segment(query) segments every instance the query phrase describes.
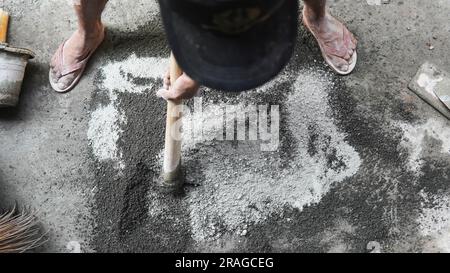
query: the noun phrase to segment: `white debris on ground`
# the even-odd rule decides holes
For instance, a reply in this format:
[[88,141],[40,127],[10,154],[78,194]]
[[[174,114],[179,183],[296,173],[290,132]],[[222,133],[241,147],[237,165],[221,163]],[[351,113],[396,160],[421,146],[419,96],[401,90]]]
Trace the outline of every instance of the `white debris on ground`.
[[417,125],[413,125],[406,123],[397,123],[396,125],[402,129],[404,133],[404,136],[401,144],[408,149],[409,155],[408,166],[411,171],[419,175],[421,172],[421,168],[424,163],[423,156],[423,149],[425,142],[431,137],[441,142],[441,153],[450,156],[450,129],[443,120],[434,119],[430,119],[425,123]]
[[138,57],[134,54],[122,61],[109,63],[101,68],[104,79],[100,86],[103,90],[107,91],[112,104],[117,103],[117,95],[122,92],[139,94],[147,91],[153,87],[152,85],[140,85],[133,83],[133,78],[148,78],[157,79],[162,77],[168,66],[169,62],[167,58],[149,57]]
[[[437,140],[441,146],[436,149],[442,155],[450,157],[450,129],[443,120],[434,119],[430,119],[422,124],[414,125],[403,123],[396,124],[404,131],[404,136],[401,145],[408,149],[409,158],[408,163],[409,170],[417,175],[422,175],[421,172],[422,167],[425,163],[425,154],[424,148],[431,139]],[[443,195],[434,196],[432,198],[422,191],[421,196],[423,200],[422,205],[422,210],[421,214],[417,220],[419,224],[419,230],[421,235],[429,239],[425,244],[424,249],[429,251],[450,252],[450,197]]]
[[[421,235],[426,237],[428,240],[425,247],[428,245],[428,251],[435,252],[441,252],[450,253],[450,198],[447,196],[434,197],[435,199],[431,202],[429,202],[430,197],[423,193],[421,194],[425,201],[424,207],[420,216],[418,219],[419,227]],[[432,203],[431,207],[426,205],[426,203]]]
[[82,253],[81,246],[79,242],[75,241],[69,241],[71,242],[67,243],[66,248],[70,253]]
[[117,142],[121,135],[123,126],[126,126],[127,119],[122,113],[117,97],[119,93],[126,92],[140,94],[144,93],[152,88],[151,84],[147,86],[138,85],[132,82],[132,78],[151,78],[156,79],[162,77],[163,73],[167,67],[168,59],[164,58],[155,58],[151,57],[139,58],[135,55],[132,55],[124,61],[118,62],[112,62],[102,67],[101,69],[104,79],[100,87],[105,91],[109,99],[109,104],[105,106],[99,106],[91,115],[89,123],[89,127],[87,135],[94,154],[99,161],[112,161],[117,170],[122,170],[126,167],[122,159],[122,154],[117,145]]
[[101,106],[91,114],[87,135],[90,142],[94,154],[100,161],[111,160],[115,163],[115,167],[122,170],[125,166],[121,158],[121,153],[118,149],[117,142],[123,130],[119,126],[119,124],[125,124],[126,118],[112,105]]
[[373,254],[377,254],[382,253],[382,248],[380,243],[376,241],[372,241],[367,244],[367,248],[366,248],[369,253]]

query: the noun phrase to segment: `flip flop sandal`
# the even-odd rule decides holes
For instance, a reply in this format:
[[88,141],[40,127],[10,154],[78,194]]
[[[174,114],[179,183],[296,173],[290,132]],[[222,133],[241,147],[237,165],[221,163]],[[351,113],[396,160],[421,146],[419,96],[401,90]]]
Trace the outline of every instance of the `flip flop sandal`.
[[[59,47],[52,60],[52,62],[57,64],[53,69],[59,72],[55,78],[52,72],[52,68],[50,68],[49,75],[49,81],[51,86],[56,92],[63,93],[67,92],[73,89],[77,84],[80,80],[83,74],[87,64],[89,60],[100,45],[104,41],[104,37],[87,56],[87,57],[78,63],[67,66],[64,65],[64,46],[67,41],[63,42]],[[72,74],[77,73],[78,71],[78,75],[67,88],[61,89],[57,86],[57,82],[63,77]]]
[[[325,50],[326,45],[322,43],[314,33],[309,25],[305,19],[305,14],[303,9],[303,21],[304,25],[308,28],[318,43],[323,57],[326,62],[334,71],[340,75],[348,75],[353,71],[356,66],[357,60],[357,55],[356,48],[350,60],[349,61],[349,67],[347,71],[343,71],[341,70],[334,64],[329,56],[330,55],[342,58],[341,56],[345,55],[346,52],[344,52],[330,48],[328,48],[328,55]],[[348,43],[350,38],[349,39],[349,35],[345,36],[345,31],[349,31],[344,27],[343,31],[344,43]]]

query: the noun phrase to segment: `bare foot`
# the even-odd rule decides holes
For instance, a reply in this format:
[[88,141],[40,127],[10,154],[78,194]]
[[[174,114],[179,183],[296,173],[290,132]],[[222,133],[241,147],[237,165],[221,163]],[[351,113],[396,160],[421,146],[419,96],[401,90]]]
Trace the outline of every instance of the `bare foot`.
[[303,20],[308,29],[311,31],[321,45],[322,50],[332,64],[337,68],[343,72],[348,72],[352,64],[352,58],[356,51],[357,41],[353,34],[346,28],[346,26],[334,17],[327,11],[324,16],[316,16],[313,11],[312,11],[305,6],[303,16]]
[[105,35],[103,24],[99,23],[93,30],[88,33],[79,30],[75,31],[69,39],[65,42],[63,50],[63,62],[62,67],[59,58],[55,55],[59,53],[57,51],[50,64],[50,69],[55,86],[62,90],[67,89],[79,75],[83,71],[79,70],[67,75],[61,75],[64,69],[80,62],[89,56],[90,53],[97,48],[99,44],[103,41]]

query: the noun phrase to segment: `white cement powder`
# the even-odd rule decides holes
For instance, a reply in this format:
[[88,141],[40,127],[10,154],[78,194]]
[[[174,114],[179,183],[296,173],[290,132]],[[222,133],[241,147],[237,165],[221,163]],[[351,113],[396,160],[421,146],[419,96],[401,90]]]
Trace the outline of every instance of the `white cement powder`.
[[[434,202],[432,207],[423,208],[422,213],[418,220],[420,231],[422,236],[426,236],[431,242],[432,246],[432,251],[436,251],[450,253],[450,198],[447,196],[441,196]],[[427,194],[421,193],[426,201],[428,198]]]
[[101,106],[92,113],[89,123],[88,135],[94,155],[101,161],[105,161],[110,160],[114,162],[114,166],[119,170],[125,169],[125,164],[122,159],[122,154],[117,145],[122,132],[122,128],[126,125],[127,118],[121,113],[119,102],[117,100],[117,95],[122,92],[133,93],[139,94],[151,89],[152,85],[144,86],[135,84],[129,76],[144,78],[152,78],[154,79],[161,78],[168,64],[168,59],[162,58],[139,58],[135,55],[133,55],[121,62],[113,62],[108,64],[101,68],[104,79],[100,87],[105,90],[111,102],[106,106]]
[[110,160],[114,162],[116,169],[120,169],[124,168],[124,164],[121,158],[121,152],[118,150],[117,143],[122,132],[122,130],[119,125],[125,123],[126,119],[114,106],[115,105],[111,104],[105,107],[101,106],[92,113],[87,134],[90,143],[95,156],[101,161]]
[[[195,241],[201,241],[212,240],[221,235],[222,230],[242,235],[246,234],[249,224],[259,223],[265,220],[270,214],[281,214],[285,205],[301,210],[306,205],[317,203],[330,189],[333,183],[340,182],[356,173],[361,163],[357,152],[344,141],[345,135],[339,131],[328,114],[327,92],[332,92],[333,84],[327,74],[310,70],[300,71],[298,77],[294,84],[294,89],[287,102],[288,111],[290,116],[288,120],[290,129],[296,139],[298,146],[293,148],[295,156],[289,168],[282,168],[280,154],[266,155],[254,148],[254,153],[249,152],[241,153],[238,147],[230,159],[224,154],[220,155],[220,148],[216,148],[214,153],[210,153],[201,160],[200,165],[206,180],[201,187],[191,192],[188,201],[191,211],[191,224]],[[311,123],[315,125],[320,139],[317,143],[325,143],[321,140],[329,139],[327,147],[319,145],[317,154],[313,156],[308,154],[308,127]],[[336,149],[336,155],[344,164],[342,168],[334,170],[327,167],[327,154],[332,148]],[[271,177],[260,171],[260,168],[272,169],[279,173],[275,177]],[[243,162],[241,166],[235,165],[231,168],[227,166],[231,161]],[[250,93],[245,93],[241,96],[247,102],[251,101]],[[273,87],[275,83],[269,83],[267,87]],[[272,90],[262,88],[268,93]],[[212,118],[211,123],[216,122]],[[227,146],[224,150],[231,147]],[[214,127],[212,123],[210,128]]]
[[424,162],[422,157],[423,149],[426,139],[430,137],[440,141],[441,143],[441,153],[448,155],[450,155],[450,129],[447,125],[447,123],[441,120],[429,119],[426,123],[418,125],[413,125],[406,123],[397,123],[396,125],[400,127],[404,132],[404,136],[401,144],[409,150],[409,157],[408,166],[411,171],[419,174],[422,166]]

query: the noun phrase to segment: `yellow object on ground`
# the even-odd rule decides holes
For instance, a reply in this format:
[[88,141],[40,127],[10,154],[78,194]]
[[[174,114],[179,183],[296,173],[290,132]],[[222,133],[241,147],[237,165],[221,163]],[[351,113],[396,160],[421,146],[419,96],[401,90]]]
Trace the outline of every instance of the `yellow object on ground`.
[[6,43],[7,39],[7,35],[9,18],[9,14],[5,11],[1,9],[0,10],[0,43]]

